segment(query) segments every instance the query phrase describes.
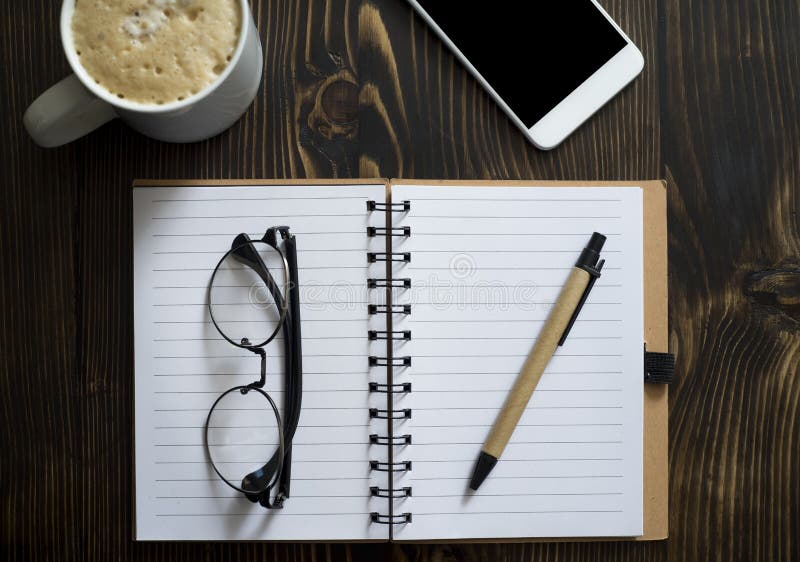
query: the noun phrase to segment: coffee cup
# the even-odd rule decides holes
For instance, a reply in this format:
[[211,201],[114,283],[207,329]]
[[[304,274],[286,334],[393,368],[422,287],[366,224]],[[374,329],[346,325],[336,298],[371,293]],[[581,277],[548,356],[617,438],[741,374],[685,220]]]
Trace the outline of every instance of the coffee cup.
[[73,38],[73,15],[75,11],[75,0],[63,0],[60,23],[63,50],[74,73],[49,89],[33,102],[24,115],[24,124],[33,141],[44,147],[60,146],[84,136],[110,120],[119,118],[144,135],[163,141],[181,143],[200,141],[215,136],[233,125],[250,106],[260,85],[263,65],[262,47],[247,0],[235,0],[240,4],[241,16],[238,40],[227,64],[211,83],[191,94],[175,100],[160,100],[150,103],[122,97],[106,88],[84,68]]

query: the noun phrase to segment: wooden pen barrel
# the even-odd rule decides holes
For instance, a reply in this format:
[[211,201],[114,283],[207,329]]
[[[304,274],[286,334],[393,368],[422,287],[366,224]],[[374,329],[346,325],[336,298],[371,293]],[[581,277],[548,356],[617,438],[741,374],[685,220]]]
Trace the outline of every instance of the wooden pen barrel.
[[534,344],[496,421],[482,450],[496,458],[500,457],[509,440],[558,344],[591,278],[590,273],[575,266],[572,270]]

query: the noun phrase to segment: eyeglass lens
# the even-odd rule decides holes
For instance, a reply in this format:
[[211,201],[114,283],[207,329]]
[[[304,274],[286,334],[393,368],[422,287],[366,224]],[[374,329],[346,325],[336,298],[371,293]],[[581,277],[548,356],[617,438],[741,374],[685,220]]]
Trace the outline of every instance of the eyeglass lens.
[[209,414],[207,429],[207,451],[220,476],[235,488],[244,488],[247,492],[262,493],[271,482],[265,479],[257,480],[253,479],[243,482],[246,476],[262,468],[279,449],[280,437],[276,416],[268,400],[258,391],[251,389],[244,393],[237,387],[223,394]]
[[272,246],[260,241],[254,241],[231,250],[219,263],[209,290],[210,310],[219,331],[232,342],[238,345],[249,346],[263,345],[279,328],[286,305],[285,296],[288,281],[283,258]]

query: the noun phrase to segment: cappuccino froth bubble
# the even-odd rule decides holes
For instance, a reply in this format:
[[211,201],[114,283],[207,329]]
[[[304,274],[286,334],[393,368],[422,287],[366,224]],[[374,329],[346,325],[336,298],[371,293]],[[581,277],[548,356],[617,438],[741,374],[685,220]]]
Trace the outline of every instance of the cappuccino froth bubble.
[[75,0],[72,27],[73,43],[81,64],[98,85],[120,98],[140,103],[158,105],[183,100],[201,91],[214,82],[225,69],[233,57],[242,29],[242,15],[239,0]]

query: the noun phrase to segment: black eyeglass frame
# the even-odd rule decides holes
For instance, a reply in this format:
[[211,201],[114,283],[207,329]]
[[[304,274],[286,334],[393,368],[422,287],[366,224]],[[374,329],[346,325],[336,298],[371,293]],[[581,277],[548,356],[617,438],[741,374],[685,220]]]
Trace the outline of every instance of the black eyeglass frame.
[[[256,502],[267,508],[282,508],[284,500],[289,497],[291,453],[291,443],[298,423],[302,392],[302,360],[299,307],[299,294],[295,238],[287,226],[269,228],[261,240],[251,240],[247,234],[240,234],[235,238],[231,249],[221,258],[210,279],[208,293],[208,307],[212,323],[225,340],[237,347],[251,351],[261,357],[261,374],[259,382],[234,387],[221,394],[213,404],[206,419],[204,435],[204,444],[213,470],[226,485],[243,494],[251,501]],[[267,400],[275,416],[279,438],[278,449],[271,459],[259,469],[245,476],[240,487],[228,480],[217,467],[209,446],[209,429],[211,417],[218,403],[229,394],[239,391],[243,395],[255,390]],[[265,340],[254,345],[246,337],[238,342],[230,338],[221,328],[214,317],[211,296],[214,280],[222,264],[231,257],[254,270],[265,284],[280,312],[276,328]],[[263,388],[266,380],[266,352],[264,347],[274,340],[283,328],[285,332],[286,364],[285,383],[287,402],[285,406],[289,423],[284,424],[276,403]],[[279,254],[283,265],[285,281],[281,290],[253,245],[259,242],[266,244]],[[266,485],[255,490],[244,485],[249,481],[258,481],[270,472],[274,473]],[[287,248],[288,258],[278,246],[278,233]],[[278,490],[275,499],[270,499],[271,491],[278,484]]]

